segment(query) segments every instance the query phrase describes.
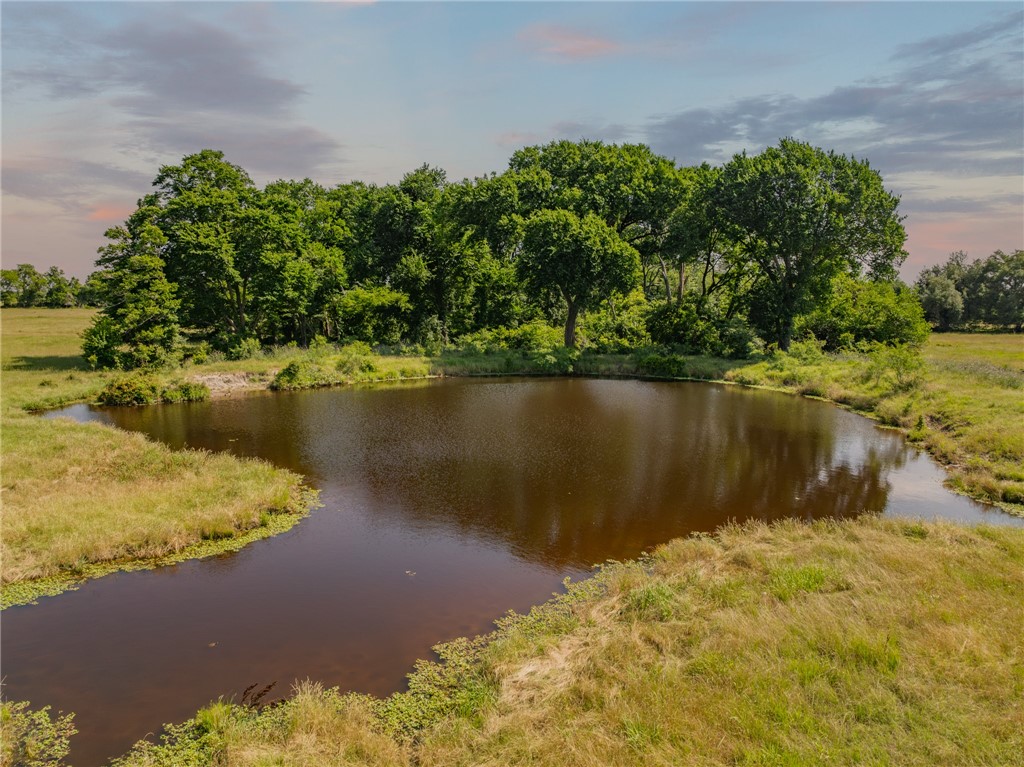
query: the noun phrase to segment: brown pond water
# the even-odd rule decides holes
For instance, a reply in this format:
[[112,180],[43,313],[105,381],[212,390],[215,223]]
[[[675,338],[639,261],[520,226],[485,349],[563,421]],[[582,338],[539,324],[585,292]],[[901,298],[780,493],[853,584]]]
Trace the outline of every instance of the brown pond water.
[[253,544],[238,553],[150,571],[107,576],[64,595],[2,613],[2,658],[6,697],[77,713],[71,760],[78,767],[100,764],[168,721],[181,721],[218,696],[239,695],[249,684],[278,682],[275,694],[286,693],[294,679],[312,678],[331,686],[383,695],[402,688],[406,672],[439,641],[486,632],[509,609],[522,611],[560,590],[563,577],[582,578],[595,562],[632,557],[674,537],[713,529],[729,520],[846,517],[868,512],[1014,524],[1017,520],[944,490],[941,469],[894,434],[833,406],[785,395],[708,384],[569,379],[450,379],[419,384],[252,396],[206,403],[127,409],[68,408],[61,414],[141,431],[174,447],[192,446],[263,458],[305,474],[322,492],[323,506],[286,534]]

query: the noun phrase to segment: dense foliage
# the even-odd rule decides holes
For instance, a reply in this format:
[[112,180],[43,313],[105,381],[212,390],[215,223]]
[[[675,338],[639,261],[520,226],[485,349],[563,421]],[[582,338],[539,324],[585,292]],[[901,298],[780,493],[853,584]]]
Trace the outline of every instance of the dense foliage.
[[[920,342],[920,310],[914,298],[894,282],[905,237],[895,198],[868,163],[787,139],[755,156],[738,155],[723,167],[681,168],[644,146],[562,141],[517,150],[504,173],[451,183],[442,170],[423,165],[392,186],[347,182],[329,189],[309,181],[277,181],[259,189],[243,169],[226,161],[220,152],[205,150],[159,170],[153,188],[124,225],[107,231],[109,244],[100,249],[98,284],[104,309],[85,339],[86,355],[96,367],[146,367],[212,347],[233,358],[251,356],[263,346],[314,341],[413,344],[435,351],[456,343],[492,345],[521,327],[560,326],[563,345],[618,352],[653,343],[710,354],[745,356],[760,343],[787,348],[796,334],[827,332],[830,347],[862,341]],[[883,306],[885,318],[859,316],[855,305]]]
[[944,264],[934,266],[923,270],[914,286],[928,320],[938,331],[987,325],[1011,328],[1019,333],[1024,327],[1024,251],[1019,249],[1008,255],[999,249],[989,257],[968,263],[966,253],[959,251],[952,253]]

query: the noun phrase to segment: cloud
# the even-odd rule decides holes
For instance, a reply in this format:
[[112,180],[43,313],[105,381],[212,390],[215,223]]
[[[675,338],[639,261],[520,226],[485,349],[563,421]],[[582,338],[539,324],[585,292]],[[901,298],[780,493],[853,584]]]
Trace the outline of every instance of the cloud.
[[[820,96],[804,97],[780,94],[743,98],[714,109],[696,108],[654,117],[647,126],[649,140],[654,148],[684,163],[723,162],[739,147],[757,151],[787,135],[869,158],[873,164],[888,173],[929,170],[950,174],[979,175],[1020,175],[1022,170],[1022,136],[1024,113],[1017,49],[1023,16],[1015,12],[1001,21],[956,35],[930,39],[901,48],[893,59],[899,66],[894,75],[836,88]],[[983,49],[974,45],[980,40],[990,41]],[[1003,30],[1003,34],[994,36],[993,29]]]
[[5,68],[5,76],[14,88],[35,87],[57,100],[113,94],[112,105],[137,115],[176,114],[194,109],[217,109],[241,114],[284,115],[304,93],[302,86],[267,72],[267,42],[259,36],[245,34],[178,11],[171,15],[160,9],[106,28],[86,16],[75,14],[59,3],[54,17],[41,9],[33,16],[23,9],[5,24],[5,48],[17,43],[24,51],[30,42],[33,54],[18,57],[19,64]]
[[619,54],[625,50],[625,46],[616,41],[563,26],[540,23],[536,23],[524,27],[517,36],[520,43],[533,52],[545,58],[575,61],[598,58]]
[[86,217],[87,221],[108,222],[119,222],[123,221],[134,211],[133,207],[113,203],[111,204],[105,204],[93,207]]
[[111,24],[65,4],[30,7],[16,6],[14,14],[4,13],[4,47],[16,51],[5,60],[5,89],[9,83],[16,99],[44,98],[65,105],[66,114],[99,115],[113,128],[97,143],[117,147],[165,161],[207,147],[222,149],[257,175],[315,174],[319,168],[337,164],[340,141],[296,119],[297,109],[306,92],[302,85],[272,70],[278,40],[268,19],[259,15],[258,23],[240,24],[229,7],[224,17],[176,6],[173,11],[157,6],[126,6]]
[[1024,13],[1015,12],[955,34],[939,36],[902,46],[891,59],[894,73],[840,87],[818,96],[802,97],[781,93],[736,99],[716,108],[694,108],[653,117],[647,124],[647,139],[653,149],[686,164],[725,162],[739,150],[758,151],[787,135],[869,160],[883,174],[887,186],[901,193],[909,231],[908,247],[914,255],[907,267],[941,259],[952,248],[951,243],[973,241],[984,247],[1019,247],[1022,228],[1024,157],[1024,63],[1019,41],[1024,33]]
[[256,117],[241,121],[234,116],[200,112],[195,119],[179,123],[157,119],[141,119],[133,122],[132,130],[145,138],[147,148],[157,149],[176,157],[206,148],[218,149],[224,152],[227,160],[243,167],[252,174],[272,178],[298,178],[318,175],[333,163],[341,144],[333,137],[311,126],[281,124],[272,119]]
[[31,200],[54,203],[66,208],[81,209],[81,202],[99,189],[133,193],[139,197],[146,191],[152,179],[151,175],[102,163],[50,156],[18,156],[6,151],[3,160],[2,177],[3,193]]

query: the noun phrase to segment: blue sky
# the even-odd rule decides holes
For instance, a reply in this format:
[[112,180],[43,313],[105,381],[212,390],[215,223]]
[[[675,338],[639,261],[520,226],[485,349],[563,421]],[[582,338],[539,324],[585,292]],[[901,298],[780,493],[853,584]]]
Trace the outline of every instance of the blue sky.
[[737,150],[757,151],[787,135],[870,160],[901,199],[909,236],[905,278],[963,248],[973,257],[1024,246],[1024,14],[1019,3],[573,3],[395,2],[359,3],[83,3],[3,2],[2,17],[3,263],[55,264],[80,277],[91,271],[104,228],[121,221],[148,187],[159,166],[206,147],[220,149],[260,181],[309,176],[327,186],[354,179],[390,183],[424,162],[443,167],[453,179],[502,170],[516,147],[560,138],[642,142],[682,164],[725,162]]

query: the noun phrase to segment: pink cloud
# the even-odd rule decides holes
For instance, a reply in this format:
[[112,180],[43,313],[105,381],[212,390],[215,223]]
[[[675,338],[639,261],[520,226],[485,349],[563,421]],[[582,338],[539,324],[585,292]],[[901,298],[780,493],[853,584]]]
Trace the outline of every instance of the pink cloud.
[[120,222],[126,219],[133,211],[135,207],[115,204],[101,204],[96,206],[90,211],[86,217],[88,221],[107,222]]
[[561,26],[545,24],[532,24],[521,30],[518,35],[519,41],[540,54],[549,57],[580,60],[618,54],[625,48],[616,41]]

